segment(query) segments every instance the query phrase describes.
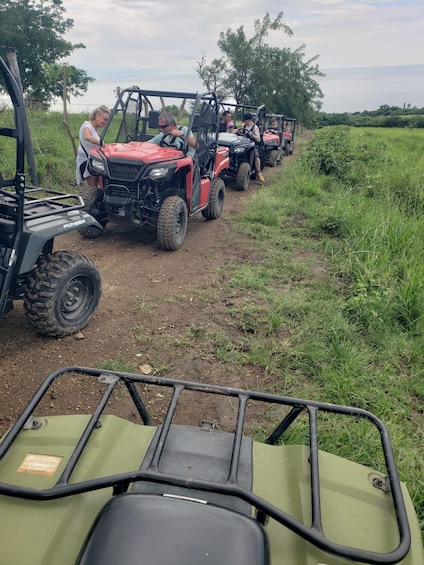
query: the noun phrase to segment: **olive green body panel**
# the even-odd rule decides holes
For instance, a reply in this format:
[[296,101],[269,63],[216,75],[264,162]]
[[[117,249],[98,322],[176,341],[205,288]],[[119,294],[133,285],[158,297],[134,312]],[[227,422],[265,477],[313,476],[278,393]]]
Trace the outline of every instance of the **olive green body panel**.
[[[0,565],[73,565],[95,518],[112,494],[112,489],[108,488],[48,501],[34,501],[0,496]],[[374,472],[367,468],[328,453],[320,452],[319,459],[323,524],[326,536],[337,543],[384,552],[392,551],[398,543],[395,518],[392,514],[391,495],[374,487],[370,479]],[[0,482],[40,489],[49,489],[57,482],[76,444],[88,423],[88,415],[45,417],[41,429],[23,431],[0,463]],[[308,449],[304,446],[275,446],[253,443],[253,491],[309,527],[311,520],[311,505]],[[139,469],[156,428],[132,423],[114,416],[104,415],[100,418],[101,426],[93,432],[71,478],[70,483]],[[324,553],[294,533],[271,519],[266,526],[270,544],[272,565],[337,565],[354,563]],[[424,565],[424,557],[417,520],[408,493],[404,487],[404,495],[412,532],[412,549],[401,565]],[[25,467],[29,454],[39,455]]]
[[[74,564],[80,549],[97,514],[112,494],[111,488],[49,501],[32,501],[0,496],[0,565],[63,565]],[[88,416],[50,416],[45,418],[47,425],[40,429],[23,431],[5,458],[0,463],[0,481],[40,489],[49,489],[58,480],[71,453],[88,422]],[[137,425],[116,417],[103,415],[101,419],[102,425],[90,440],[71,478],[70,483],[131,470],[137,470],[156,428]],[[44,456],[63,458],[53,476],[30,472],[18,472],[28,454],[39,454],[41,464]]]
[[[321,506],[323,527],[326,537],[333,542],[381,553],[388,553],[397,547],[399,540],[396,518],[393,513],[391,494],[373,486],[372,479],[384,476],[356,463],[325,452],[319,451],[319,461]],[[307,526],[311,526],[311,508],[309,450],[306,446],[274,446],[254,443],[254,476],[253,491],[260,496]],[[329,565],[352,564],[352,561],[330,556],[299,537],[270,518],[266,530],[271,541],[271,564],[276,565]],[[401,561],[402,565],[424,565],[424,554],[418,522],[407,488],[402,484],[403,493],[411,527],[412,545],[408,556]]]

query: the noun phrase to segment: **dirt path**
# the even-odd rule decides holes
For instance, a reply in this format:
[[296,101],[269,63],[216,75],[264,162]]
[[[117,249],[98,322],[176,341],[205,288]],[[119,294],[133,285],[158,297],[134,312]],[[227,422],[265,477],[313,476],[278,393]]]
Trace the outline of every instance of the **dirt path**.
[[[103,236],[96,240],[85,240],[76,232],[57,239],[56,249],[68,249],[82,252],[94,260],[102,275],[103,294],[98,311],[79,339],[74,336],[58,339],[42,337],[35,332],[26,320],[21,304],[16,303],[14,309],[1,320],[0,329],[1,354],[0,375],[2,383],[2,394],[0,398],[0,432],[10,425],[45,376],[63,366],[77,365],[98,367],[107,360],[122,360],[136,368],[143,364],[150,364],[159,375],[249,388],[250,381],[256,385],[259,375],[254,372],[241,375],[237,365],[223,369],[210,354],[197,344],[193,335],[197,331],[219,331],[226,322],[227,297],[224,289],[225,267],[230,263],[248,261],[251,253],[248,242],[233,227],[235,216],[239,214],[247,200],[260,189],[260,184],[253,180],[246,192],[236,192],[231,186],[227,187],[223,216],[216,221],[207,221],[199,214],[190,218],[188,232],[183,246],[177,252],[167,252],[160,249],[156,241],[150,240],[133,229],[123,229],[115,225],[108,225]],[[66,406],[68,398],[55,397],[54,408],[59,414]],[[270,181],[277,169],[266,169],[265,173]]]
[[[13,422],[44,378],[61,367],[76,365],[98,367],[106,361],[124,362],[135,370],[143,364],[150,364],[157,375],[245,388],[255,388],[263,376],[256,367],[241,370],[238,364],[222,366],[212,352],[205,351],[204,342],[196,340],[196,332],[228,332],[228,310],[234,303],[234,296],[228,297],[224,283],[227,265],[252,260],[250,242],[235,230],[234,221],[246,202],[262,187],[258,181],[252,181],[245,192],[237,192],[231,184],[227,186],[223,215],[215,221],[206,221],[200,213],[190,218],[186,239],[180,249],[174,252],[162,251],[157,242],[136,230],[109,224],[101,238],[94,240],[83,239],[77,232],[62,236],[56,240],[55,249],[79,251],[94,260],[101,273],[103,290],[99,308],[81,336],[56,339],[39,336],[27,321],[21,303],[15,303],[15,308],[0,321],[0,374],[2,393],[0,397],[0,434]],[[66,397],[54,399],[54,410],[60,414],[71,400]],[[269,183],[284,163],[280,167],[265,169],[264,173]],[[225,406],[218,406],[216,411],[221,423],[226,417]],[[310,136],[304,135],[297,143],[292,159],[296,158],[302,143]],[[190,418],[201,417],[201,406],[197,415],[191,406]],[[123,401],[121,411],[127,411],[130,405]],[[87,400],[82,399],[81,404],[89,404],[89,391]]]

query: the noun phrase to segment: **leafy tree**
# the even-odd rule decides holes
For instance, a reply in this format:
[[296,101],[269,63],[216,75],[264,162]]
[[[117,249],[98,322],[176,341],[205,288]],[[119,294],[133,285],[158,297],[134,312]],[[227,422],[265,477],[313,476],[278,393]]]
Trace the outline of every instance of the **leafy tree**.
[[47,107],[55,95],[63,97],[63,88],[61,81],[65,69],[67,73],[67,95],[81,96],[87,90],[88,84],[94,80],[82,70],[71,66],[65,66],[58,64],[61,59],[68,56],[76,49],[85,48],[83,44],[72,44],[64,39],[64,34],[73,27],[73,20],[65,17],[66,10],[61,0],[1,0],[0,7],[0,56],[6,59],[8,53],[16,52],[21,78],[22,88],[27,99]]
[[229,29],[219,35],[218,46],[224,55],[219,59],[214,59],[209,66],[204,56],[197,64],[196,71],[206,87],[216,90],[221,99],[233,100],[238,104],[247,104],[254,105],[265,104],[267,110],[296,118],[306,125],[314,125],[323,95],[315,77],[323,76],[315,62],[318,56],[305,61],[304,45],[293,51],[288,48],[278,48],[268,45],[265,41],[270,32],[281,31],[288,36],[292,36],[293,32],[283,20],[283,12],[280,12],[273,22],[267,12],[262,21],[254,20],[254,36],[248,39],[242,26],[235,31]]
[[46,80],[50,90],[46,93],[46,97],[50,97],[54,96],[59,97],[63,97],[64,84],[66,87],[66,97],[69,102],[71,96],[77,97],[82,95],[88,89],[88,84],[94,80],[93,78],[87,76],[86,72],[71,65],[65,64],[45,64],[44,69]]
[[223,99],[227,97],[227,90],[225,86],[227,69],[227,65],[223,59],[213,59],[211,64],[207,66],[206,58],[204,55],[201,60],[197,63],[197,67],[195,69],[203,82],[207,90],[214,91],[217,95],[217,97]]

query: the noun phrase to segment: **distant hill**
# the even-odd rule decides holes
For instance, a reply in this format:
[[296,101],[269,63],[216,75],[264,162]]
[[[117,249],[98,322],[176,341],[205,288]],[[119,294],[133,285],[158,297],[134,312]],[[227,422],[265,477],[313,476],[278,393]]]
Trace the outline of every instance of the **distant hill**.
[[359,127],[414,128],[424,128],[424,108],[410,107],[401,108],[395,106],[381,105],[378,110],[349,113],[320,113],[318,121],[320,127],[334,125],[347,125]]

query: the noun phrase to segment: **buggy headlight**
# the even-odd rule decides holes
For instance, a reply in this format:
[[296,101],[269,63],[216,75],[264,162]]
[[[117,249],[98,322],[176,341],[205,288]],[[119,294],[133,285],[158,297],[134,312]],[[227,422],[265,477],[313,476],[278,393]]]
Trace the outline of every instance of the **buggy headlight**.
[[94,157],[90,157],[89,165],[89,169],[99,174],[104,174],[105,172],[105,167],[103,162],[101,159]]
[[246,148],[242,146],[240,147],[238,147],[234,149],[234,153],[241,154],[245,152]]
[[161,180],[166,178],[167,177],[172,175],[173,170],[174,169],[169,167],[165,167],[161,166],[163,167],[157,167],[152,169],[149,173],[149,178],[152,180]]

